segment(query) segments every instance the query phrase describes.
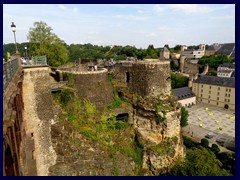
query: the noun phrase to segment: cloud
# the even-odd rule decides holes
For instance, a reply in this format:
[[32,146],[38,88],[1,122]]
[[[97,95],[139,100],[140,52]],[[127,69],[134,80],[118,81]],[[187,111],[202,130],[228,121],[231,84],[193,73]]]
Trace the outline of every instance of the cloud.
[[67,11],[68,9],[66,6],[62,5],[58,5],[58,8],[64,11]]
[[89,31],[91,32],[87,32],[86,34],[91,35],[96,35],[101,34],[99,32],[95,31]]
[[168,4],[170,5],[166,5],[170,8],[178,11],[182,11],[186,13],[186,14],[197,13],[208,13],[214,10],[212,9],[208,6],[208,7],[203,5],[191,4]]
[[235,18],[232,16],[227,15],[225,16],[212,17],[209,19],[218,20],[222,20]]
[[147,37],[156,37],[158,35],[155,33],[150,33],[145,36]]
[[160,27],[157,29],[160,31],[167,31],[171,30],[171,28],[164,26]]
[[130,15],[117,15],[113,17],[116,17],[114,18],[120,19],[132,21],[145,21],[149,18],[145,17]]
[[163,12],[164,9],[158,4],[156,5],[154,5],[153,8],[154,11],[160,13],[158,12]]
[[67,11],[78,12],[78,8],[75,8],[71,9],[63,5],[58,5],[58,8],[61,10],[66,12]]
[[73,8],[73,12],[78,12],[78,8]]

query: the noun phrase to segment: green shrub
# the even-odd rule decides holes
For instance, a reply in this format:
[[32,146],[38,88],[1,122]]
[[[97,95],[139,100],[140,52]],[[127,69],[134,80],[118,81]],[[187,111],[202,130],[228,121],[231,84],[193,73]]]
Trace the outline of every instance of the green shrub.
[[197,144],[187,137],[185,136],[183,136],[183,142],[186,147],[190,149],[190,148],[195,147],[196,147]]
[[116,108],[121,106],[122,102],[122,100],[118,97],[114,99],[114,101],[106,108],[111,109]]
[[213,151],[215,155],[216,154],[217,155],[220,151],[220,150],[217,144],[212,144],[211,149],[212,153]]
[[180,123],[181,127],[186,127],[184,126],[188,125],[188,112],[185,107],[181,107],[181,116]]
[[201,138],[201,143],[200,143],[203,147],[208,148],[209,146],[209,141],[207,139],[203,138],[202,140]]
[[73,95],[72,89],[68,87],[64,87],[66,88],[63,88],[60,94],[60,102],[65,108],[67,106],[71,99]]

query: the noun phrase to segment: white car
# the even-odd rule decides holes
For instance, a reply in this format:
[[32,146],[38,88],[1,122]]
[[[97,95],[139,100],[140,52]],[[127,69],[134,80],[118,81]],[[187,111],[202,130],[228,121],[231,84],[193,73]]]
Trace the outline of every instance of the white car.
[[21,61],[23,65],[27,65],[27,63],[25,59],[23,58],[21,58]]

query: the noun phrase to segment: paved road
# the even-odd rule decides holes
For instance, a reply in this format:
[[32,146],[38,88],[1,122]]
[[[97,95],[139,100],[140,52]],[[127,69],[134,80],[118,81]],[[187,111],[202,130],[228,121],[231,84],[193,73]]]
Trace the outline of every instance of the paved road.
[[182,129],[184,133],[186,133],[190,136],[192,136],[197,139],[200,140],[206,136],[208,134],[213,135],[213,138],[209,139],[210,144],[214,143],[221,141],[223,146],[234,145],[235,143],[235,112],[231,110],[226,110],[226,109],[211,105],[203,103],[198,103],[200,104],[195,105],[190,108],[187,108],[188,112],[189,112],[188,123],[189,125],[183,128]]

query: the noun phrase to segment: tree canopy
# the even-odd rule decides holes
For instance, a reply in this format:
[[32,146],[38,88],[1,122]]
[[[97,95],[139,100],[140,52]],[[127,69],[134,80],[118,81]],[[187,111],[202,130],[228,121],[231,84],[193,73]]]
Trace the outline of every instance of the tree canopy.
[[227,57],[229,56],[220,54],[218,55],[208,57],[204,56],[201,58],[200,59],[198,62],[198,64],[203,65],[208,64],[209,66],[210,67],[216,70],[220,64],[227,63],[233,63],[234,61],[234,59],[230,58]]
[[60,39],[57,35],[52,32],[52,28],[49,26],[44,22],[40,21],[41,22],[34,22],[34,27],[29,30],[28,38],[30,45],[29,49],[32,53],[33,56],[39,56],[46,55],[47,57],[48,64],[51,66],[59,66],[67,62],[68,60],[68,50],[66,49],[64,41]]
[[179,74],[171,73],[171,85],[172,89],[184,87],[188,86],[188,78]]
[[181,161],[176,164],[171,170],[171,175],[180,176],[230,176],[231,174],[227,171],[224,169],[222,169],[222,163],[217,159],[215,154],[208,149],[201,146],[197,147],[199,148],[194,147],[190,149],[187,150],[186,155],[185,161]]
[[185,107],[181,107],[181,116],[180,123],[181,127],[183,127],[187,125],[188,125],[188,112]]

